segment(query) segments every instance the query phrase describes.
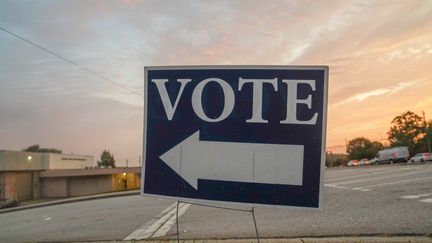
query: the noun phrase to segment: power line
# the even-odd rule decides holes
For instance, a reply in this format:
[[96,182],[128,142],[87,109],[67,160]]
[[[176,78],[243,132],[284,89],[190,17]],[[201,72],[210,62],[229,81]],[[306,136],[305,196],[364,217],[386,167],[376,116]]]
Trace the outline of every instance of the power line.
[[331,149],[340,148],[344,148],[347,146],[345,145],[336,145],[334,146],[326,147],[326,149]]
[[135,95],[142,97],[143,97],[143,95],[134,91],[127,87],[109,79],[109,78],[103,76],[67,58],[59,54],[31,41],[23,37],[4,28],[0,26],[0,30],[1,30],[25,42],[52,55],[62,60],[79,68],[110,83],[116,86],[124,89]]

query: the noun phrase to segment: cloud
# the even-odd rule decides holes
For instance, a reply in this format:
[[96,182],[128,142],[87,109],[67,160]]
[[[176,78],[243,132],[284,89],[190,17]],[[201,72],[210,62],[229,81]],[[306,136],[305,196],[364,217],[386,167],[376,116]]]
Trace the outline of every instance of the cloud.
[[360,102],[370,97],[382,95],[390,92],[390,90],[388,89],[378,89],[376,90],[375,90],[363,93],[358,94],[352,97],[351,97],[345,101],[344,102],[344,103],[353,101],[357,101]]
[[[424,94],[431,94],[430,67],[432,63],[432,31],[430,27],[432,2],[428,1],[265,1],[146,1],[125,0],[116,2],[91,1],[79,4],[69,1],[37,2],[1,1],[0,6],[0,22],[6,27],[94,71],[139,93],[143,92],[143,67],[147,65],[276,64],[280,65],[297,64],[322,64],[330,66],[330,86],[329,129],[348,127],[341,132],[330,132],[328,138],[331,144],[342,144],[344,137],[376,135],[386,129],[383,122],[414,106],[432,114]],[[136,140],[125,138],[119,131],[109,136],[96,129],[103,123],[115,130],[139,131],[142,127],[141,116],[142,98],[132,95],[116,86],[88,74],[4,33],[0,33],[0,114],[0,129],[7,138],[22,130],[28,133],[10,144],[19,148],[25,145],[28,138],[60,142],[52,139],[52,127],[62,120],[54,115],[54,120],[44,119],[52,114],[63,114],[79,124],[83,122],[90,127],[83,130],[94,137],[103,136],[105,141],[112,141],[126,153],[140,153]],[[90,151],[85,147],[71,143],[65,146],[77,150]],[[118,143],[119,136],[121,141],[132,145],[133,151]],[[110,120],[107,114],[113,114],[119,121]],[[136,114],[127,121],[118,118]],[[33,123],[23,121],[33,121],[38,130],[29,129]],[[365,116],[373,121],[363,124]],[[42,139],[45,132],[51,134],[49,138]],[[69,119],[66,127],[72,126]],[[81,130],[74,130],[78,135]],[[418,89],[423,95],[419,97]],[[70,133],[64,135],[75,137]],[[95,104],[94,110],[90,109]]]
[[409,43],[401,48],[396,49],[390,52],[380,59],[381,62],[385,63],[389,63],[394,61],[398,59],[405,59],[420,58],[424,56],[424,55],[428,55],[432,54],[432,41],[429,41],[430,38],[432,38],[431,34],[427,40],[421,40],[416,42],[418,43]]
[[379,96],[389,94],[393,94],[397,92],[401,91],[411,86],[415,85],[415,82],[411,82],[409,83],[399,83],[396,85],[386,88],[382,88],[357,94],[342,101],[332,105],[337,106],[351,102],[361,102],[367,99],[375,96]]

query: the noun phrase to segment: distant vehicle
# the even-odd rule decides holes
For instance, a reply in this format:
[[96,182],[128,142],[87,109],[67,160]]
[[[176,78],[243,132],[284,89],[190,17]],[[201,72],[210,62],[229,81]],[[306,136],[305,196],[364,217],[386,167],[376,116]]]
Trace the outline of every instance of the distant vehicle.
[[347,164],[347,166],[358,166],[360,162],[357,160],[350,160]]
[[371,163],[371,161],[369,159],[365,158],[364,158],[360,160],[360,165],[370,165]]
[[432,153],[419,153],[417,154],[410,159],[411,162],[424,162],[430,160],[432,160]]
[[383,163],[389,163],[391,164],[399,162],[407,162],[409,158],[409,154],[408,147],[392,147],[394,148],[390,148],[378,151],[377,156],[376,164]]

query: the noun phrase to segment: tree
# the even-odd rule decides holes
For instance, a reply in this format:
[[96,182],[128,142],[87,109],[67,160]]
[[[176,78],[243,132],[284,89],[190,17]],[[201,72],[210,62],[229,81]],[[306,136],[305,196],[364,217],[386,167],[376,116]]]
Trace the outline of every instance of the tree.
[[424,129],[424,137],[423,137],[420,142],[422,144],[419,146],[422,151],[417,151],[420,152],[432,152],[432,120],[428,121],[430,122],[425,122],[423,127]]
[[326,154],[325,165],[328,167],[334,167],[342,165],[346,165],[348,157],[346,154],[335,154],[331,152],[326,152]]
[[347,147],[348,158],[351,160],[356,159],[354,160],[359,160],[363,158],[367,158],[370,159],[376,156],[377,152],[382,149],[384,148],[383,144],[377,141],[373,141],[373,142],[366,138],[362,137],[358,137],[349,141]]
[[28,152],[46,153],[54,153],[61,154],[62,152],[63,151],[53,148],[40,148],[39,144],[35,144],[23,149],[23,151]]
[[372,146],[370,150],[370,151],[372,155],[371,157],[367,157],[370,158],[375,158],[377,155],[378,151],[383,150],[385,147],[381,142],[377,141],[372,141]]
[[115,161],[114,157],[110,152],[109,150],[104,150],[102,153],[100,158],[102,158],[97,163],[98,166],[109,166],[115,168]]
[[392,120],[390,129],[388,133],[388,139],[391,147],[400,146],[407,146],[409,150],[410,154],[414,154],[422,150],[422,140],[424,137],[425,132],[424,129],[424,123],[423,118],[411,111],[408,111],[398,116],[397,116]]

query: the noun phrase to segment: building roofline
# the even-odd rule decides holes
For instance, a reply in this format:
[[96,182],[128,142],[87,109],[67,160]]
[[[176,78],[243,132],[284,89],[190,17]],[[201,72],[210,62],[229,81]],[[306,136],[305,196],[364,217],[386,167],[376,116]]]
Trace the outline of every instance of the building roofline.
[[41,154],[52,154],[56,155],[73,156],[79,156],[94,157],[94,155],[75,154],[71,153],[59,153],[43,152],[39,152],[23,151],[11,150],[5,149],[7,150],[1,150],[0,148],[0,152],[7,152],[20,153],[24,153]]
[[39,177],[43,178],[62,177],[88,176],[101,175],[108,175],[124,173],[141,173],[141,167],[117,167],[115,168],[105,168],[83,169],[58,169],[48,170],[40,172]]

